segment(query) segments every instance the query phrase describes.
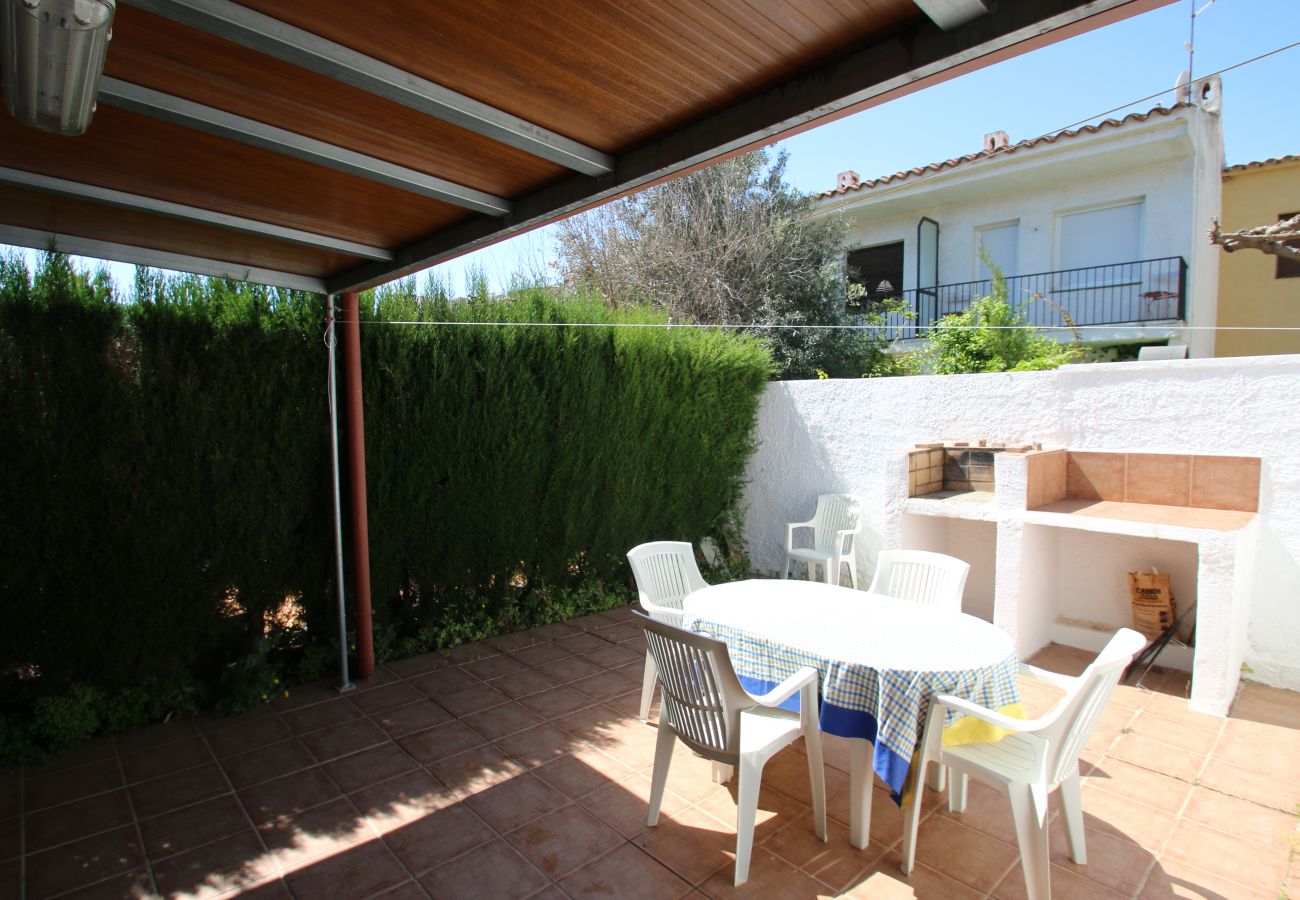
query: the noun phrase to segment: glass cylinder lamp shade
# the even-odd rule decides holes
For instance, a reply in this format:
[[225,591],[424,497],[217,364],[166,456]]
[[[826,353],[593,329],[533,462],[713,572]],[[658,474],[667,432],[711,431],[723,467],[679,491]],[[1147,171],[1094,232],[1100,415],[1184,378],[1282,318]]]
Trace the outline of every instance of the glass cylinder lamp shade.
[[21,123],[58,134],[75,135],[84,133],[90,125],[111,32],[116,0],[0,0],[0,33],[3,62],[3,84],[7,110]]

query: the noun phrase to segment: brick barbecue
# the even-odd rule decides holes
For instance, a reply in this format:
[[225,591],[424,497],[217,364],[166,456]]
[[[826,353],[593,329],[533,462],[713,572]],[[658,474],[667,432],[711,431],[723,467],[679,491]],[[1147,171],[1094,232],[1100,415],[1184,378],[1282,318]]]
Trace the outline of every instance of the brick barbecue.
[[992,492],[995,486],[994,454],[1002,452],[1021,453],[1041,449],[1041,443],[1010,444],[980,440],[976,442],[939,442],[919,444],[909,452],[908,497],[917,497],[942,491],[965,492],[973,491]]

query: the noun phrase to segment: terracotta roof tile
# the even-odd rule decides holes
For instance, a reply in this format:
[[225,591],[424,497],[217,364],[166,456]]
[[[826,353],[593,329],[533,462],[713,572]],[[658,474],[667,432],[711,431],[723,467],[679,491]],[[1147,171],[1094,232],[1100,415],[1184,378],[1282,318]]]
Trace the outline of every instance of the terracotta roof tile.
[[948,170],[985,158],[1012,153],[1045,144],[1052,144],[1061,140],[1145,121],[1158,116],[1166,116],[1194,104],[1184,102],[1168,107],[1157,107],[1147,112],[1130,114],[1119,120],[1111,118],[1075,129],[1068,129],[1052,134],[1026,140],[993,150],[986,150],[906,170],[853,184],[849,183],[819,194],[817,199],[825,199]]
[[1249,169],[1260,168],[1278,164],[1296,161],[1300,161],[1300,154],[1292,154],[1284,156],[1272,158],[1229,166],[1224,169],[1225,174]]

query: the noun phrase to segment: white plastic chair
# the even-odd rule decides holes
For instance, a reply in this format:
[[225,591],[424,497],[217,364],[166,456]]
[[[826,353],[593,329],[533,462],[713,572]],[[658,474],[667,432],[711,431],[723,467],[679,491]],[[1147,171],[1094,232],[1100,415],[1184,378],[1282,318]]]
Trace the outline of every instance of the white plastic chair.
[[[1048,834],[1049,794],[1058,787],[1072,861],[1086,865],[1085,841],[1078,758],[1126,666],[1146,644],[1146,638],[1131,629],[1120,629],[1081,675],[1072,678],[1021,664],[1021,674],[1064,689],[1065,695],[1049,713],[1035,720],[1014,719],[951,695],[936,695],[929,711],[917,772],[918,792],[904,812],[902,868],[905,873],[913,871],[920,806],[920,777],[932,761],[949,768],[953,775],[949,796],[949,810],[963,812],[969,775],[1007,792],[1011,803],[1029,900],[1047,900],[1051,896]],[[996,742],[942,747],[942,732],[949,709],[980,719],[1011,733]]]
[[926,606],[957,613],[961,612],[963,593],[971,566],[964,561],[947,555],[927,551],[898,549],[881,551],[878,555],[876,570],[868,591],[911,601]]
[[[708,586],[698,570],[692,545],[686,542],[658,541],[640,544],[627,553],[638,589],[639,605],[654,619],[677,627],[681,624],[683,599],[692,591]],[[643,680],[640,720],[647,721],[657,680],[654,659],[647,649]]]
[[[818,671],[810,666],[801,668],[767,694],[756,697],[742,689],[723,642],[677,628],[636,612],[658,669],[662,693],[647,826],[656,826],[676,739],[706,759],[738,770],[735,885],[742,885],[748,877],[763,765],[778,751],[803,735],[808,761],[816,836],[824,842],[827,836],[825,787],[821,735],[818,719]],[[797,714],[777,707],[798,692],[801,709]]]
[[[867,592],[887,595],[946,612],[961,613],[964,588],[971,566],[964,561],[944,554],[921,550],[897,549],[879,551],[876,569]],[[940,767],[928,785],[936,790],[943,790],[946,785],[946,770]]]
[[[842,566],[848,566],[851,586],[857,587],[855,543],[854,538],[861,530],[858,498],[847,495],[819,495],[813,519],[806,522],[790,523],[787,527],[785,566],[782,571],[782,579],[787,578],[792,561],[801,561],[806,563],[808,580],[816,580],[815,571],[818,565],[822,566],[826,583],[838,585]],[[811,529],[813,533],[813,547],[794,547],[796,529]]]

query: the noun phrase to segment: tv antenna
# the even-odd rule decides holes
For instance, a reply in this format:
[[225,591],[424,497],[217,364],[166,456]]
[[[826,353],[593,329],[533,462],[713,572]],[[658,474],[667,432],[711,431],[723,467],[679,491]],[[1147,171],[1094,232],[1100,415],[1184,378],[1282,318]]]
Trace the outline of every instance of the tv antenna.
[[1197,0],[1188,0],[1191,11],[1190,15],[1189,38],[1185,45],[1188,55],[1187,78],[1186,89],[1189,94],[1194,80],[1194,71],[1193,66],[1194,56],[1195,20],[1217,1],[1209,0],[1197,10],[1196,5]]

